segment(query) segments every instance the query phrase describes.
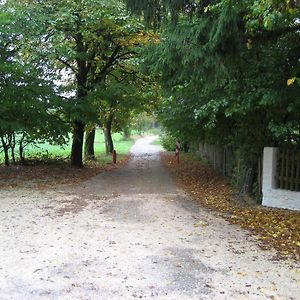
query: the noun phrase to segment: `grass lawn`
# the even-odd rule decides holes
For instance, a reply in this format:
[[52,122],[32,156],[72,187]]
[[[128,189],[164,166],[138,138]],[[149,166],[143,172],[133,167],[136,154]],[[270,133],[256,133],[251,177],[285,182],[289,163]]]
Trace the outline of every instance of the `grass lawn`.
[[[125,140],[123,139],[123,135],[119,133],[114,133],[113,136],[114,146],[117,153],[117,156],[118,160],[124,158],[128,153],[134,142],[133,140]],[[107,157],[105,147],[104,140],[104,136],[102,132],[103,131],[97,130],[96,134],[95,143],[95,153],[96,159],[103,163],[110,163],[112,159],[110,155],[108,156]]]
[[[34,158],[47,158],[68,159],[70,155],[71,151],[71,146],[72,142],[70,138],[69,144],[63,146],[53,145],[47,143],[39,144],[35,146],[28,146],[25,151],[25,155],[27,159]],[[101,129],[96,129],[95,148],[95,154],[97,159],[102,163],[106,163],[111,162],[111,156],[106,156],[105,150],[104,135]],[[113,133],[113,139],[116,151],[119,159],[121,159],[128,154],[129,151],[134,142],[133,140],[123,140],[122,134],[118,133]],[[0,164],[4,162],[4,154],[0,152]]]

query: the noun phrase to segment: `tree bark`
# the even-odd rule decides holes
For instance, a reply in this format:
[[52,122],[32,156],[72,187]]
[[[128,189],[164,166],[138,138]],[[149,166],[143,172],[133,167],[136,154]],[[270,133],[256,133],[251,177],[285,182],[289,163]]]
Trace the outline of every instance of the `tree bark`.
[[130,136],[130,131],[129,127],[125,127],[124,132],[123,130],[124,135],[124,139],[127,140],[129,140]]
[[11,151],[12,160],[15,165],[16,163],[15,154],[16,138],[14,133],[12,136]]
[[106,155],[109,155],[108,144],[108,142],[107,131],[105,127],[103,127],[104,138],[105,140],[105,145]]
[[74,166],[79,167],[83,167],[83,161],[82,157],[84,138],[84,125],[82,121],[78,120],[74,122],[73,134],[73,138],[71,156],[71,165]]
[[86,132],[85,145],[85,158],[88,159],[95,159],[95,155],[94,146],[95,136],[96,130],[95,128],[88,132]]
[[113,115],[110,115],[107,121],[106,126],[106,134],[107,140],[108,152],[112,154],[113,153],[114,147],[112,136],[111,130],[112,126],[113,119]]
[[12,146],[11,151],[11,153],[13,164],[16,164],[15,154],[14,150],[15,152],[15,146]]
[[[87,78],[89,70],[86,59],[81,55],[87,51],[87,47],[84,41],[82,30],[82,22],[81,15],[78,13],[76,21],[77,33],[75,37],[77,58],[76,57],[77,70],[76,74],[77,92],[77,104],[83,104],[87,93]],[[73,138],[71,154],[71,166],[79,167],[83,167],[83,156],[84,134],[84,128],[85,126],[82,120],[78,119],[74,121],[73,134]]]
[[6,143],[4,138],[2,137],[4,136],[1,136],[1,140],[4,152],[5,159],[4,161],[6,166],[9,166],[9,145]]
[[189,143],[185,141],[183,144],[183,149],[185,153],[188,153],[189,151],[189,147],[190,149]]
[[25,164],[25,158],[24,147],[23,143],[24,139],[24,135],[23,135],[19,142],[19,155],[21,163],[21,164]]
[[111,130],[107,130],[107,138],[108,148],[108,152],[112,154],[114,149],[114,146],[112,138]]
[[4,147],[5,161],[5,165],[8,166],[9,166],[9,155],[8,148],[6,147]]

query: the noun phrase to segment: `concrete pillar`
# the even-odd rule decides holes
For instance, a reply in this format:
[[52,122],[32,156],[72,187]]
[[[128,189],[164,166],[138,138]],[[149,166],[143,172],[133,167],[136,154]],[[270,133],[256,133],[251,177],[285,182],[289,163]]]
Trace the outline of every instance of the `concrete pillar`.
[[268,147],[264,149],[263,174],[263,199],[262,204],[266,206],[283,208],[296,210],[300,210],[300,192],[296,192],[283,189],[276,188],[276,178],[275,180],[276,175],[277,159],[278,148],[272,148]]
[[263,195],[269,194],[271,190],[275,188],[275,181],[277,162],[277,156],[278,148],[270,147],[265,147],[264,149],[263,162],[263,182],[262,187],[263,191]]

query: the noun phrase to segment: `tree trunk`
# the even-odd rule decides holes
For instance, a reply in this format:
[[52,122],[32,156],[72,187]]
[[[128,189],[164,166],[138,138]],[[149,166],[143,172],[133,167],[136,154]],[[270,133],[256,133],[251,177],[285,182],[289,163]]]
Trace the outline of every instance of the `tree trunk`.
[[11,150],[11,154],[13,163],[16,164],[15,154],[16,138],[14,133],[12,137]]
[[[75,37],[77,58],[76,57],[77,70],[76,74],[77,94],[77,104],[83,105],[87,94],[87,78],[89,70],[87,62],[83,54],[87,52],[87,47],[84,42],[84,38],[82,32],[82,20],[80,14],[76,14],[76,25],[77,33]],[[71,166],[79,167],[83,167],[83,156],[84,134],[84,128],[85,126],[82,120],[78,119],[74,121],[73,128],[73,138],[71,154]]]
[[124,132],[123,130],[124,135],[124,139],[127,140],[129,140],[130,136],[130,131],[129,127],[125,127]]
[[185,141],[183,144],[183,149],[185,153],[188,153],[189,151],[189,147],[190,149],[189,144],[189,143]]
[[106,126],[107,143],[108,147],[108,152],[112,154],[114,149],[114,146],[112,136],[111,130],[112,126],[113,119],[113,115],[110,115],[107,121]]
[[25,164],[25,156],[23,143],[24,139],[24,137],[23,135],[19,142],[19,155],[21,163],[21,164]]
[[112,154],[114,149],[114,146],[112,138],[111,130],[107,130],[107,140],[108,148],[108,152]]
[[12,146],[11,151],[12,158],[13,164],[16,164],[15,153],[15,146],[16,145]]
[[6,166],[9,166],[9,146],[5,141],[5,140],[1,135],[1,140],[4,152],[5,160],[5,162],[4,160]]
[[83,161],[82,157],[84,138],[84,125],[82,121],[78,120],[74,122],[73,134],[73,138],[71,154],[71,165],[74,166],[79,167],[83,167]]
[[9,166],[9,152],[7,147],[4,147],[5,161],[5,165],[8,166]]
[[103,128],[104,137],[105,141],[105,145],[106,155],[109,155],[108,145],[108,141],[107,130],[106,128]]
[[95,155],[94,146],[95,136],[96,130],[95,128],[90,131],[86,133],[85,144],[85,158],[88,159],[95,159]]

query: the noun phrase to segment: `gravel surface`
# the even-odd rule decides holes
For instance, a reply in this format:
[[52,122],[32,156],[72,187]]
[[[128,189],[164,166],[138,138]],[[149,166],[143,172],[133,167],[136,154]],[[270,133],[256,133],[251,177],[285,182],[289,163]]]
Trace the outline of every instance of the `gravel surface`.
[[257,240],[245,231],[200,207],[198,203],[177,188],[166,170],[161,167],[159,159],[160,148],[151,144],[156,137],[148,137],[137,141],[132,150],[132,159],[125,168],[101,174],[74,188],[58,186],[44,190],[20,189],[10,189],[0,190],[0,255],[0,299],[32,300],[39,299],[97,299],[101,300],[128,299],[159,299],[163,300],[210,299],[300,299],[300,273],[299,264],[291,261],[275,261],[275,252],[263,251],[257,247]]

